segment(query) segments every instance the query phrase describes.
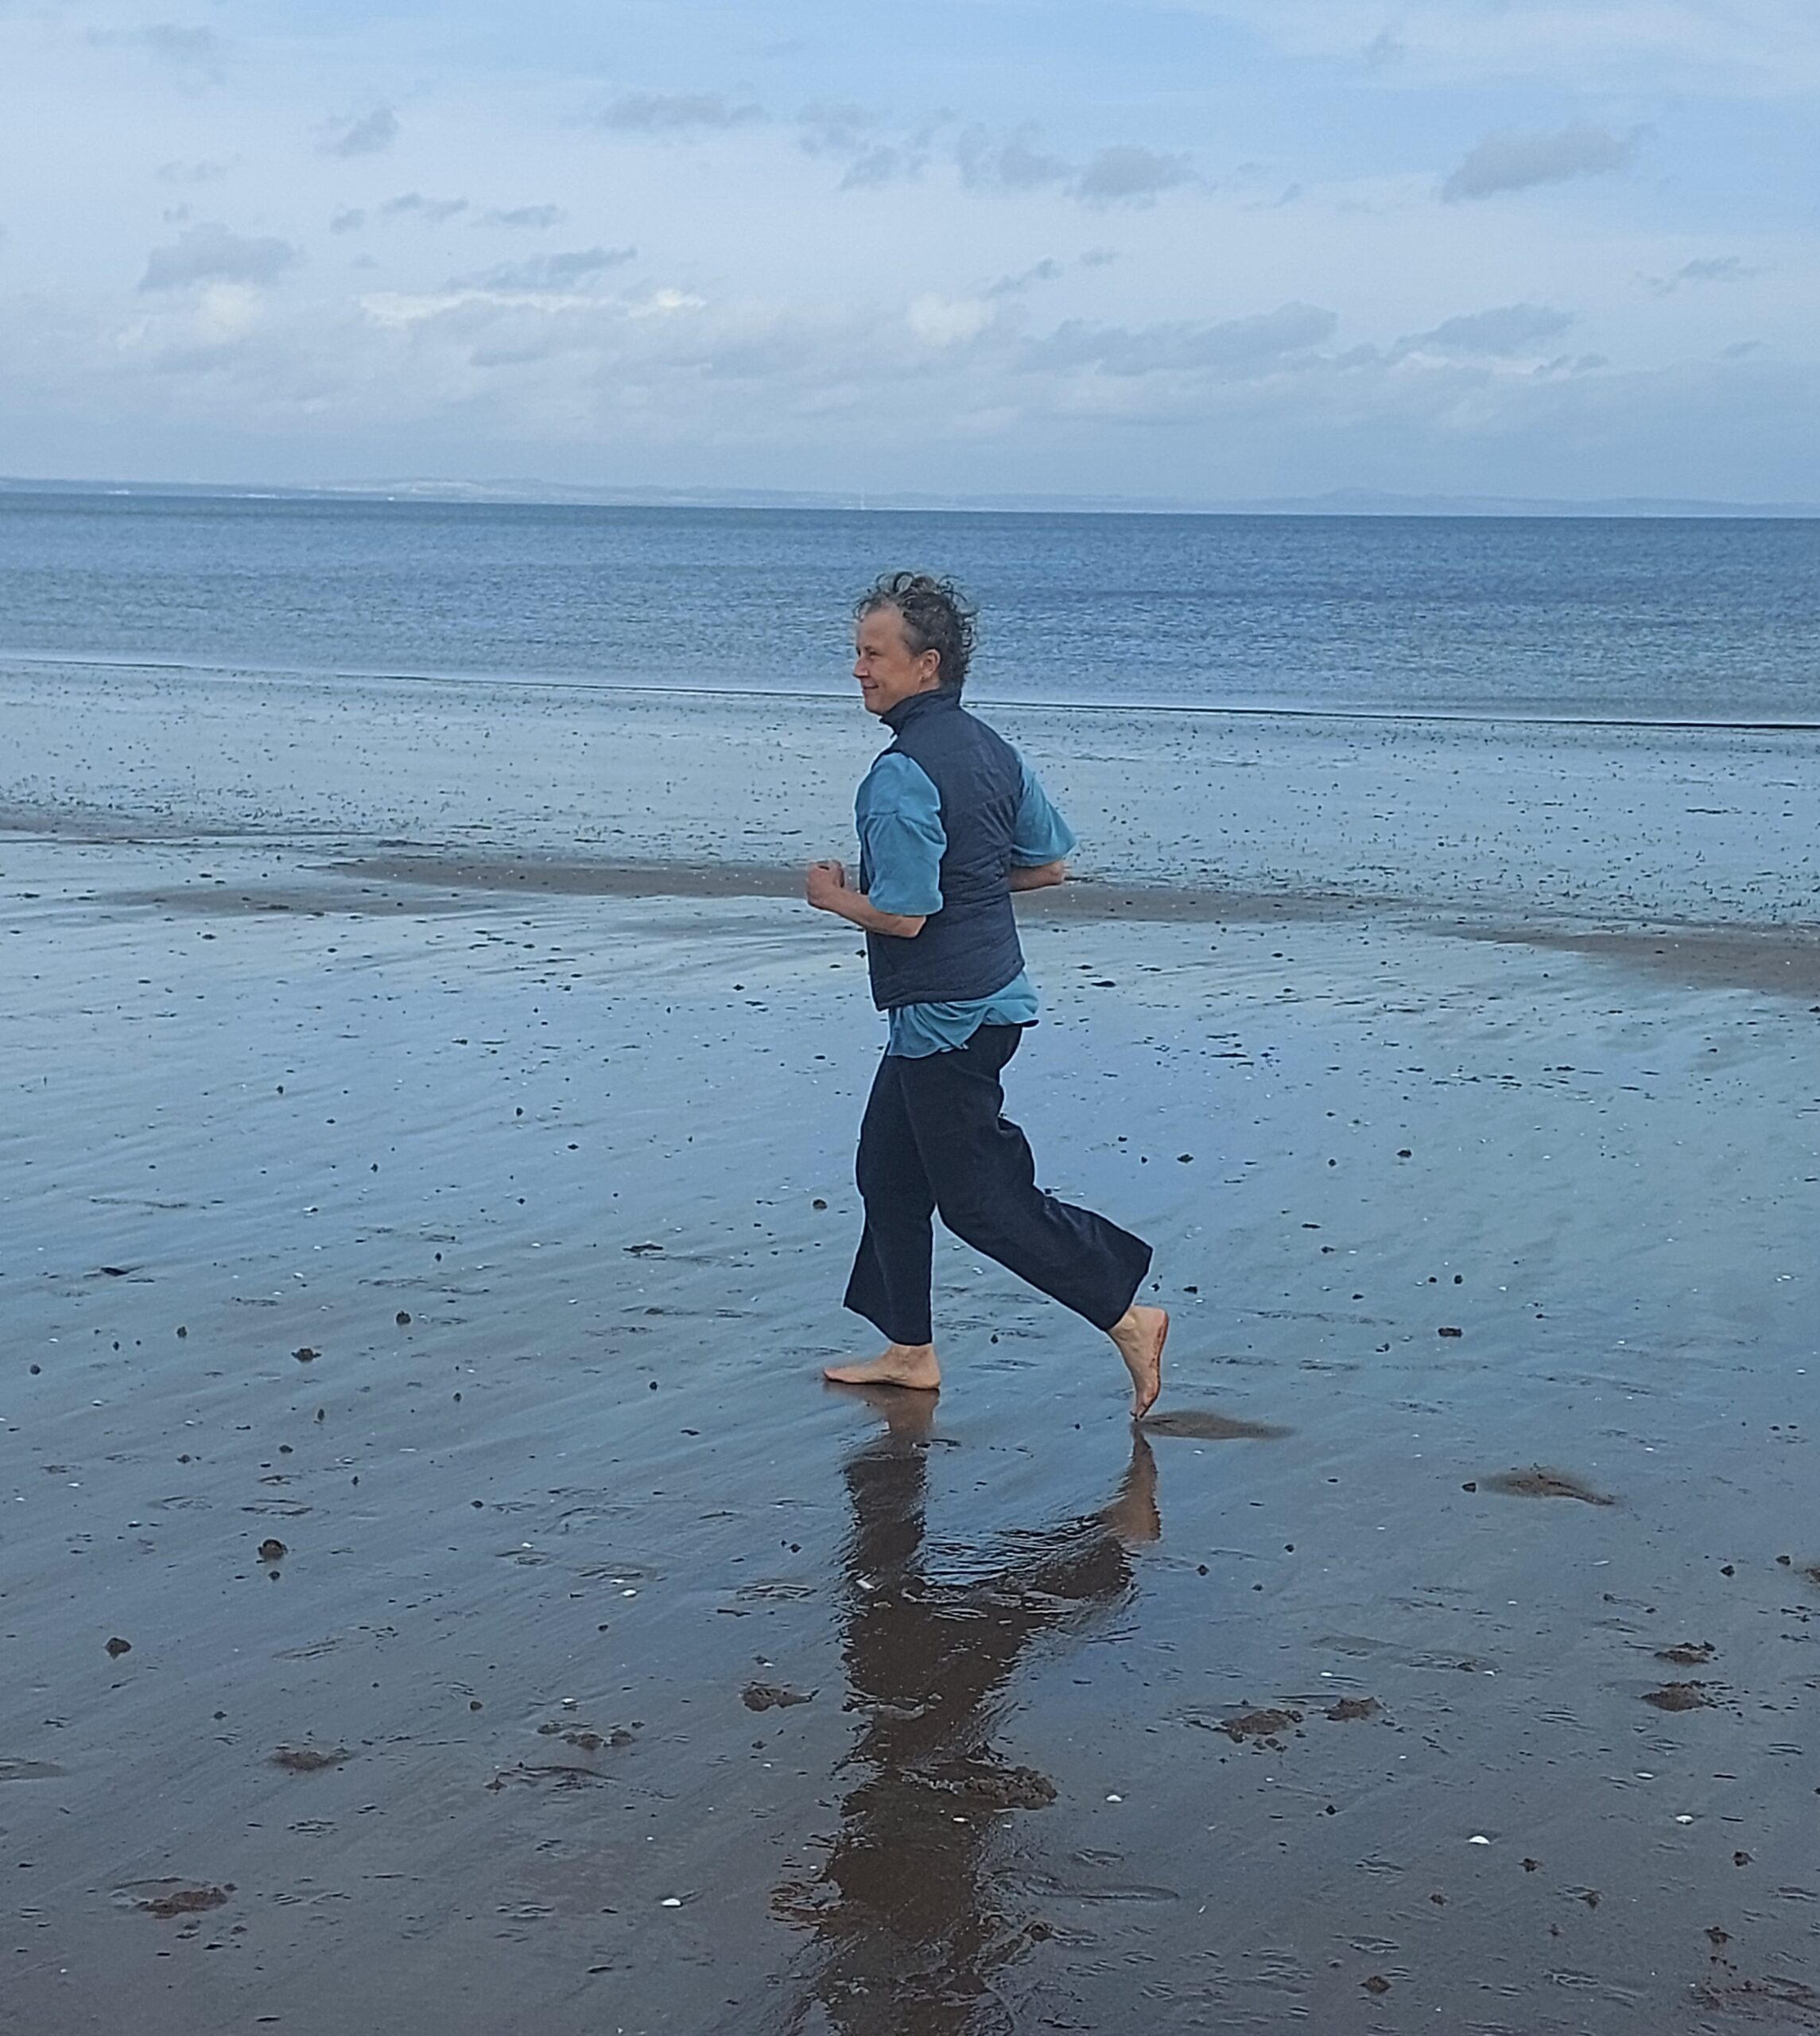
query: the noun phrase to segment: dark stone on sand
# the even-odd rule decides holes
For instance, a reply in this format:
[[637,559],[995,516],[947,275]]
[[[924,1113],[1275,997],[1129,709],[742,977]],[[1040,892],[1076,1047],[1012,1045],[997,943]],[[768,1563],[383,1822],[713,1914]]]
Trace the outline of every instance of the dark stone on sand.
[[231,1887],[208,1884],[176,1887],[163,1894],[139,1897],[134,1906],[142,1912],[167,1920],[206,1911],[226,1904]]
[[306,1363],[314,1362],[320,1354],[320,1351],[310,1346],[301,1346],[293,1351],[293,1355],[298,1362]]
[[1382,1708],[1379,1700],[1374,1698],[1354,1699],[1342,1697],[1326,1710],[1324,1715],[1328,1719],[1338,1722],[1365,1719],[1377,1715]]
[[339,1747],[326,1749],[308,1747],[281,1747],[271,1754],[272,1762],[290,1772],[301,1774],[317,1772],[340,1766],[352,1757],[350,1750]]
[[1049,1778],[1034,1770],[1022,1766],[1002,1767],[988,1764],[958,1767],[929,1776],[930,1782],[945,1791],[981,1805],[996,1809],[1045,1808],[1056,1799],[1057,1789]]
[[266,1563],[277,1562],[289,1552],[286,1545],[281,1541],[273,1537],[270,1537],[262,1541],[258,1552],[260,1561]]
[[413,1318],[408,1311],[400,1310],[395,1315],[395,1322],[398,1326],[405,1326],[409,1324]]
[[548,1721],[537,1727],[539,1735],[557,1738],[584,1752],[594,1752],[606,1748],[621,1748],[634,1743],[637,1727],[617,1725],[603,1732],[591,1727],[575,1727],[561,1719]]
[[1380,1995],[1390,1991],[1391,1983],[1383,1975],[1373,1974],[1366,1977],[1361,1983],[1365,1991],[1376,1995]]
[[813,1199],[811,1206],[815,1210],[820,1211],[827,1210],[829,1204],[825,1199],[818,1197]]
[[1217,1727],[1236,1743],[1242,1743],[1248,1739],[1269,1739],[1300,1726],[1302,1714],[1291,1710],[1266,1708],[1246,1712],[1221,1721]]
[[1798,1980],[1771,1978],[1760,1980],[1748,1980],[1722,1984],[1710,1981],[1698,1983],[1692,1990],[1698,2005],[1760,2021],[1785,2022],[1798,2026],[1812,2027],[1820,2024],[1820,1992]]
[[1698,1643],[1681,1643],[1655,1651],[1656,1657],[1682,1666],[1703,1665],[1711,1661],[1716,1651],[1713,1644],[1708,1641]]
[[131,1650],[131,1642],[117,1636],[109,1639],[106,1645],[106,1650],[110,1656],[117,1658]]
[[747,1684],[742,1692],[742,1701],[750,1711],[762,1712],[774,1708],[787,1708],[809,1704],[816,1692],[799,1691],[787,1687],[755,1681]]
[[1711,1706],[1714,1701],[1706,1692],[1706,1685],[1698,1682],[1671,1682],[1653,1691],[1644,1692],[1642,1700],[1656,1708],[1667,1712],[1679,1712]]
[[1499,1474],[1483,1481],[1487,1489],[1508,1495],[1572,1498],[1598,1506],[1608,1506],[1616,1503],[1609,1495],[1603,1494],[1574,1475],[1535,1465],[1527,1469]]
[[645,1242],[623,1248],[628,1254],[642,1256],[659,1253],[664,1249],[661,1244],[652,1242]]
[[1438,1328],[1437,1334],[1440,1338],[1457,1339],[1463,1336],[1463,1331],[1460,1327],[1453,1326],[1443,1326]]

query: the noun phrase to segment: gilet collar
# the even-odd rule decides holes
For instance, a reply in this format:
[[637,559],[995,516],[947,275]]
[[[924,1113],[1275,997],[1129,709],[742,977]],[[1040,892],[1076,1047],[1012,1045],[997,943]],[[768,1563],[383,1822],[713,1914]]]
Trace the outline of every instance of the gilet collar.
[[909,721],[928,712],[949,710],[960,707],[960,696],[953,691],[937,690],[914,694],[892,706],[880,717],[894,736],[901,733]]

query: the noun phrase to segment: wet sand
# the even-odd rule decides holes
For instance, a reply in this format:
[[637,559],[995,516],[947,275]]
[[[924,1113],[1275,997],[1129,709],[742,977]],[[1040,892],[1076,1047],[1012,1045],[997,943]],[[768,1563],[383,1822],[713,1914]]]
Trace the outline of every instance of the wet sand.
[[3,2019],[33,2036],[241,2030],[974,2032],[1124,2028],[1560,2032],[1818,2027],[1820,1517],[1814,1508],[1820,1092],[1812,996],[1770,966],[1793,943],[1749,910],[1686,909],[1677,938],[1748,966],[1665,966],[1659,920],[1462,905],[1445,885],[1216,885],[1131,860],[1024,922],[1046,1010],[1007,1078],[1050,1185],[1150,1234],[1174,1328],[1159,1416],[1133,1436],[1116,1361],[1089,1331],[954,1244],[937,1261],[946,1388],[933,1406],[822,1387],[818,1365],[866,1342],[837,1302],[857,1225],[850,1146],[878,1039],[855,942],[762,882],[777,844],[699,873],[647,832],[635,867],[496,825],[486,844],[255,812],[44,797],[0,842],[0,1828],[11,1870]]

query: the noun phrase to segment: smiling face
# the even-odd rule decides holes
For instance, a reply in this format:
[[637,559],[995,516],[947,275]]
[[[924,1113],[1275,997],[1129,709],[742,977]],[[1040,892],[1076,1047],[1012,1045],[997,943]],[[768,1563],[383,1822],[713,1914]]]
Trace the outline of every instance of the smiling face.
[[913,654],[907,640],[902,613],[887,604],[868,610],[856,623],[854,677],[860,685],[863,703],[869,713],[879,716],[915,694],[938,690],[941,656],[935,649]]

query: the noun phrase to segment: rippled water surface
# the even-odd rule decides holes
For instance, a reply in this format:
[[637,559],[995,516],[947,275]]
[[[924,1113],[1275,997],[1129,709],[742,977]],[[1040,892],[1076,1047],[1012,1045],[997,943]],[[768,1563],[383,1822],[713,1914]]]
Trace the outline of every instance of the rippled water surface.
[[919,513],[16,495],[0,497],[0,654],[324,674],[468,676],[749,691],[845,690],[847,604],[877,572],[908,565],[957,575],[984,611],[976,692],[997,699],[1636,720],[1810,721],[1820,718],[1820,523],[1803,521],[1343,518]]

